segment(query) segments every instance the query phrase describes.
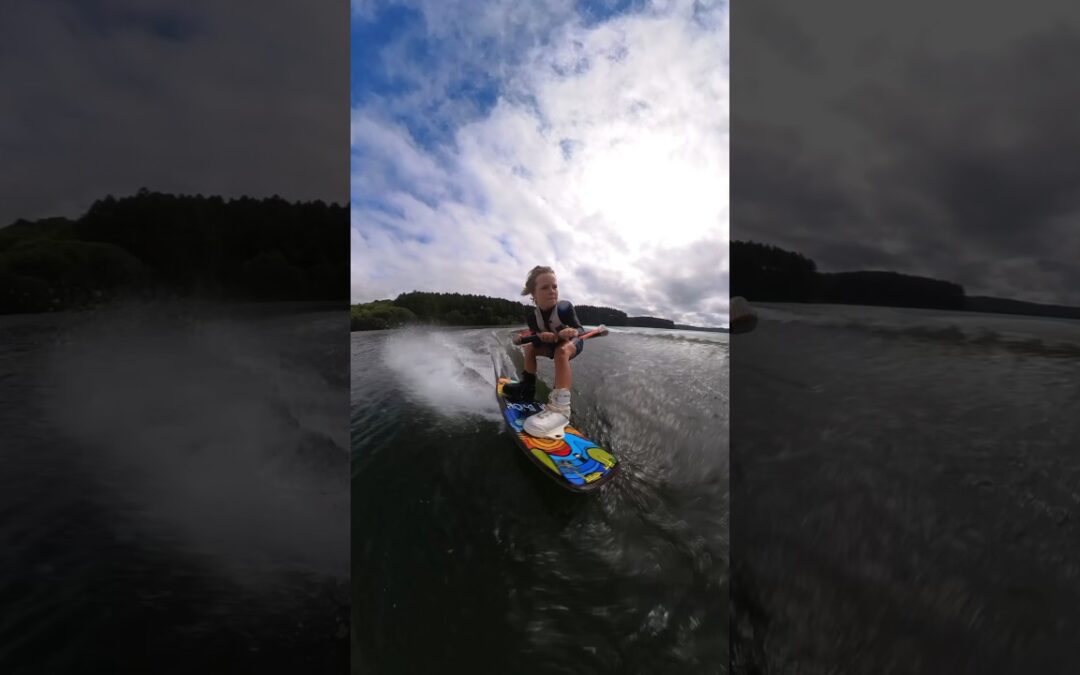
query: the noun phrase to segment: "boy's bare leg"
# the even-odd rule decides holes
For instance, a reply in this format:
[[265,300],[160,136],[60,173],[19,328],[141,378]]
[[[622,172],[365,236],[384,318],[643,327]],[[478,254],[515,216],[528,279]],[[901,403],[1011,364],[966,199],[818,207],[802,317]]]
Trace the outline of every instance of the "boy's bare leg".
[[532,344],[526,344],[524,347],[524,371],[535,375],[537,371],[537,358]]
[[555,371],[555,389],[570,389],[572,384],[572,373],[570,362],[572,355],[576,355],[576,349],[573,341],[567,341],[558,345],[555,351],[554,363]]

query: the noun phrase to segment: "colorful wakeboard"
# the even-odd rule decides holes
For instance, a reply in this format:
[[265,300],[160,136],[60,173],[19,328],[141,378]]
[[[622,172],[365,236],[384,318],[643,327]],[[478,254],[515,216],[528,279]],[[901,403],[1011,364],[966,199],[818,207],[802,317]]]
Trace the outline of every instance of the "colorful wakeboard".
[[496,388],[497,397],[504,417],[519,448],[550,477],[565,488],[577,492],[585,492],[595,490],[614,476],[619,466],[616,458],[572,426],[567,426],[564,431],[564,437],[558,440],[534,437],[522,431],[525,418],[543,411],[544,405],[534,401],[511,402],[503,396],[503,385],[513,381],[507,378],[498,378]]

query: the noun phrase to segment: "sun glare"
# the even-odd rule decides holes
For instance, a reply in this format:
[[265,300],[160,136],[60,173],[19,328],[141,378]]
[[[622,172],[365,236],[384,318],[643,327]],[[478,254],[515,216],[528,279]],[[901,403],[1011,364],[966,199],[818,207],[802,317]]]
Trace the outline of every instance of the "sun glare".
[[720,230],[723,210],[722,173],[716,160],[687,147],[683,140],[667,134],[653,135],[619,143],[588,159],[579,184],[579,200],[587,213],[601,215],[615,226],[628,244],[638,250],[661,243],[672,246],[684,245]]

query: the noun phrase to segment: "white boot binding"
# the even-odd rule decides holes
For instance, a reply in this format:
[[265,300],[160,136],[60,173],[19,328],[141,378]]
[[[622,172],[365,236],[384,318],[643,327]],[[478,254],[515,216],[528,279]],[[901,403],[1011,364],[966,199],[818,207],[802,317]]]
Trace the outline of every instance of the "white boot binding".
[[544,410],[525,419],[523,426],[524,431],[530,435],[543,438],[560,439],[564,438],[564,429],[569,423],[569,419],[571,414],[570,393],[568,389],[554,389],[551,393]]

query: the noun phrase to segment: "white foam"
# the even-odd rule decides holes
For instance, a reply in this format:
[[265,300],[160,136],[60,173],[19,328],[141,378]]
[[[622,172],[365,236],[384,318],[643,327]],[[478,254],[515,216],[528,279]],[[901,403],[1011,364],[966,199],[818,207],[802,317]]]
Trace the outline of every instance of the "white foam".
[[[95,467],[104,483],[114,486],[117,503],[128,503],[128,514],[156,538],[170,540],[220,563],[222,568],[245,581],[287,570],[301,570],[343,578],[349,573],[347,431],[337,412],[345,392],[327,381],[315,366],[294,362],[295,343],[243,323],[214,319],[175,322],[116,315],[74,331],[53,353],[51,416],[56,427],[93,456],[77,458]],[[315,446],[313,456],[302,456],[301,449]],[[342,454],[340,473],[333,454]],[[269,332],[281,325],[268,322]]]
[[422,329],[406,329],[386,340],[383,347],[383,361],[400,379],[402,387],[410,398],[449,418],[465,415],[497,421],[501,418],[494,398],[491,361],[492,340],[474,331],[434,331]]

